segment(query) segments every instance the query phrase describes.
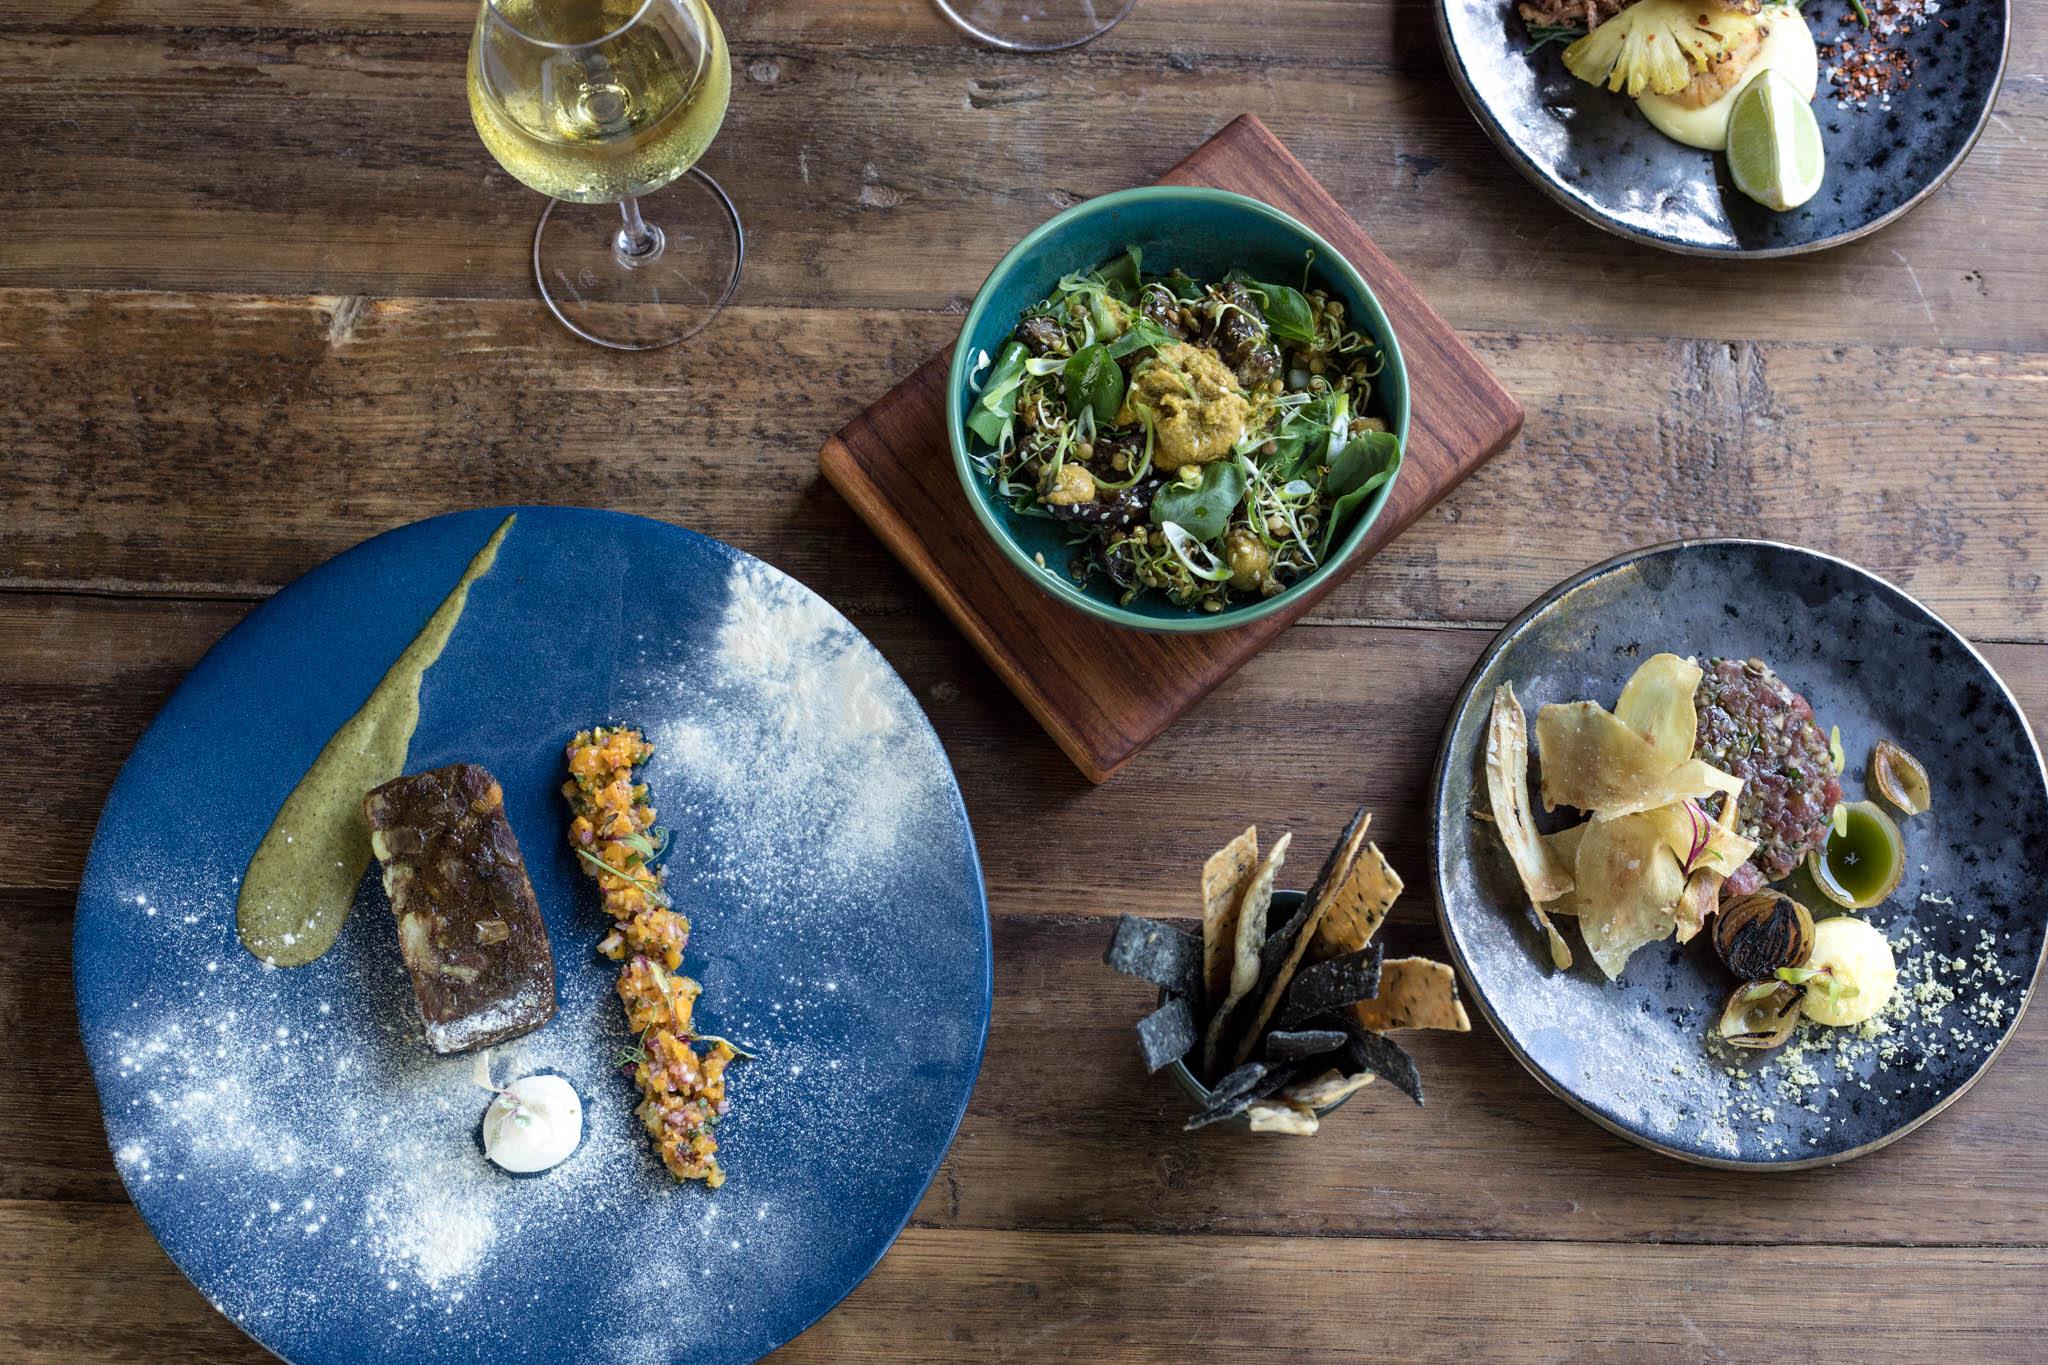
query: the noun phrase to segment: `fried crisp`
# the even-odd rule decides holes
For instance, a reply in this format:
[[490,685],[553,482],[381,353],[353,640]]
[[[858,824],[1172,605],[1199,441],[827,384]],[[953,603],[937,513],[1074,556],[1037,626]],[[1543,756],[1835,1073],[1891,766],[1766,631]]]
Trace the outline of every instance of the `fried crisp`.
[[1403,890],[1403,884],[1375,844],[1367,843],[1364,852],[1357,858],[1315,931],[1311,954],[1318,961],[1365,948]]
[[1299,1081],[1281,1088],[1280,1096],[1291,1103],[1308,1106],[1311,1110],[1326,1108],[1371,1084],[1376,1076],[1369,1070],[1347,1077],[1339,1070],[1331,1069],[1310,1080]]
[[1273,1133],[1289,1135],[1312,1136],[1319,1130],[1319,1120],[1311,1107],[1295,1105],[1283,1102],[1262,1101],[1248,1106],[1245,1111],[1251,1131],[1258,1133]]
[[1155,1072],[1183,1057],[1193,1046],[1199,1034],[1192,1011],[1186,999],[1176,997],[1168,1000],[1165,1004],[1138,1024],[1137,1029],[1148,1072]]
[[1357,810],[1317,876],[1315,883],[1287,924],[1264,944],[1258,988],[1260,1003],[1237,1046],[1234,1061],[1239,1063],[1248,1058],[1281,1002],[1323,918],[1350,877],[1372,818],[1362,807]]
[[1460,999],[1455,974],[1450,965],[1423,958],[1387,959],[1382,965],[1378,995],[1352,1006],[1353,1016],[1364,1029],[1380,1033],[1401,1030],[1426,1029],[1468,1032],[1471,1024]]
[[1226,1026],[1238,1004],[1251,992],[1258,979],[1267,918],[1276,879],[1291,841],[1291,834],[1284,834],[1275,844],[1245,890],[1235,927],[1231,974],[1227,992],[1213,1012],[1206,1028],[1202,1061],[1205,1073],[1215,1072]]
[[1546,811],[1564,805],[1595,812],[1600,820],[1612,819],[1694,797],[1739,791],[1741,780],[1696,758],[1672,764],[1660,742],[1641,733],[1592,701],[1543,705],[1536,719],[1536,737],[1541,763],[1542,798]]
[[1352,953],[1311,964],[1297,973],[1288,990],[1287,1004],[1279,1016],[1280,1028],[1291,1028],[1307,1020],[1373,997],[1377,992],[1384,950],[1377,944]]
[[1259,861],[1257,828],[1250,826],[1206,861],[1202,872],[1203,982],[1207,1001],[1221,1001],[1229,987],[1237,913]]
[[1495,691],[1485,745],[1485,780],[1493,820],[1547,940],[1553,965],[1560,971],[1572,966],[1571,952],[1544,909],[1544,903],[1571,892],[1573,883],[1569,869],[1547,846],[1536,831],[1528,793],[1528,751],[1526,718],[1510,684],[1504,683]]

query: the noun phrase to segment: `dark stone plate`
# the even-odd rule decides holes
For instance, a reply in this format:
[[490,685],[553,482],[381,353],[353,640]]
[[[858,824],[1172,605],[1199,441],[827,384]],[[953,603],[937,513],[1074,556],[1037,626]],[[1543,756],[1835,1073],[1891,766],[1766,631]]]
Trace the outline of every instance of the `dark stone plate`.
[[[1545,595],[1503,631],[1478,662],[1454,709],[1435,773],[1435,873],[1443,931],[1475,1002],[1518,1058],[1547,1088],[1613,1132],[1668,1155],[1722,1168],[1793,1167],[1840,1162],[1897,1139],[1954,1101],[1977,1079],[2010,1035],[2039,968],[2048,924],[2048,776],[2019,705],[1980,655],[1947,624],[1899,590],[1850,564],[1807,550],[1765,542],[1709,539],[1638,550],[1583,572]],[[1554,972],[1514,871],[1491,825],[1470,816],[1485,801],[1482,748],[1494,687],[1510,680],[1532,721],[1541,704],[1591,698],[1610,708],[1639,661],[1657,652],[1763,658],[1842,735],[1845,800],[1869,796],[1865,769],[1874,741],[1889,737],[1926,764],[1934,791],[1931,811],[1902,821],[1908,870],[1895,895],[1863,916],[1892,940],[1909,1011],[1878,1039],[1807,1023],[1781,1052],[1742,1052],[1705,1041],[1734,983],[1703,934],[1684,947],[1668,940],[1638,949],[1618,981],[1606,982],[1567,918],[1559,925],[1577,960],[1569,972]],[[1833,908],[1798,871],[1783,888],[1820,916]]]
[[[1511,162],[1552,198],[1584,219],[1617,234],[1680,253],[1766,257],[1819,250],[1866,235],[1904,213],[1940,186],[1967,155],[1990,116],[2006,60],[2009,0],[1947,0],[1935,17],[1896,43],[1914,59],[1915,85],[1892,96],[1890,108],[1840,108],[1824,67],[1815,108],[1826,149],[1828,174],[1816,198],[1790,213],[1774,213],[1746,198],[1729,180],[1724,157],[1681,145],[1656,131],[1626,97],[1589,86],[1566,73],[1557,43],[1529,54],[1527,31],[1511,0],[1438,0],[1438,26],[1449,69],[1478,121]],[[1816,0],[1804,9],[1822,47],[1859,28],[1845,0]]]

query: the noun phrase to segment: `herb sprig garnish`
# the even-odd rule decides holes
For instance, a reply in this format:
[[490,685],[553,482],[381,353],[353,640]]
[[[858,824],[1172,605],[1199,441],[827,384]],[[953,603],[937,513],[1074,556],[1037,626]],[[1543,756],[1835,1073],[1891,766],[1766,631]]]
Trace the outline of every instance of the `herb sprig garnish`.
[[602,873],[616,877],[639,889],[649,902],[663,909],[673,909],[672,902],[657,882],[650,876],[641,875],[633,870],[615,867],[588,850],[579,847],[574,850],[579,857]]
[[1585,35],[1587,31],[1582,27],[1570,25],[1532,25],[1527,28],[1531,39],[1525,49],[1526,53],[1532,54],[1551,44],[1567,44]]

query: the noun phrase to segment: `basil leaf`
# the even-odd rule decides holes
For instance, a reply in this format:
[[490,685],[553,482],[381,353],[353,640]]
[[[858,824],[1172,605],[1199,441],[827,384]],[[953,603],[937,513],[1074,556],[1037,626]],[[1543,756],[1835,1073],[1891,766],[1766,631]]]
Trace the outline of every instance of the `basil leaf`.
[[1368,432],[1350,442],[1332,464],[1324,485],[1325,493],[1337,495],[1326,518],[1322,540],[1317,553],[1318,561],[1324,561],[1340,530],[1379,489],[1393,479],[1402,462],[1401,442],[1391,432]]
[[988,445],[996,446],[1014,418],[1019,389],[1026,375],[1027,349],[1020,343],[1011,341],[1003,347],[988,381],[973,402],[966,423],[970,431]]
[[1246,480],[1243,470],[1235,460],[1218,460],[1202,467],[1200,483],[1192,488],[1176,479],[1167,483],[1155,494],[1150,507],[1150,519],[1155,526],[1175,523],[1199,540],[1208,541],[1223,535],[1244,495]]
[[1205,297],[1205,288],[1181,269],[1177,268],[1166,276],[1160,277],[1157,282],[1163,285],[1178,299],[1184,302],[1198,301]]
[[1383,470],[1398,466],[1401,454],[1399,438],[1390,432],[1368,431],[1350,440],[1332,462],[1324,481],[1325,494],[1332,497],[1341,497],[1354,491],[1371,476]]
[[1313,344],[1316,338],[1312,310],[1305,295],[1289,286],[1253,281],[1249,286],[1264,296],[1263,310],[1269,331],[1276,337],[1303,345]]
[[1140,285],[1141,252],[1137,246],[1129,246],[1122,254],[1100,268],[1098,273],[1110,293],[1126,304],[1135,302]]
[[1070,415],[1078,419],[1084,410],[1093,410],[1097,426],[1106,426],[1112,421],[1123,400],[1125,388],[1123,372],[1104,345],[1098,343],[1081,348],[1066,362],[1063,375],[1067,408]]
[[1276,452],[1262,461],[1262,466],[1271,477],[1282,482],[1307,472],[1326,450],[1335,418],[1335,395],[1325,395],[1300,406],[1275,439]]
[[1157,324],[1149,319],[1139,316],[1126,331],[1107,346],[1107,354],[1113,359],[1121,359],[1139,350],[1171,344],[1174,338]]

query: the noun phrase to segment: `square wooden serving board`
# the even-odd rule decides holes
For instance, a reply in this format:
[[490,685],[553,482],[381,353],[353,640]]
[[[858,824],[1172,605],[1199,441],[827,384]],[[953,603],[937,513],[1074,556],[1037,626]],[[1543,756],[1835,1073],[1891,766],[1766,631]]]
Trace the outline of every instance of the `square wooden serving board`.
[[936,355],[827,441],[819,458],[824,475],[917,578],[1085,775],[1101,783],[1519,432],[1522,408],[1364,232],[1259,120],[1242,115],[1163,177],[1160,183],[1214,186],[1263,200],[1299,218],[1335,246],[1368,280],[1389,318],[1408,364],[1412,409],[1404,466],[1387,505],[1356,556],[1279,612],[1242,628],[1205,634],[1151,635],[1097,621],[1056,600],[1013,568],[975,518],[952,466],[943,414],[950,353]]

